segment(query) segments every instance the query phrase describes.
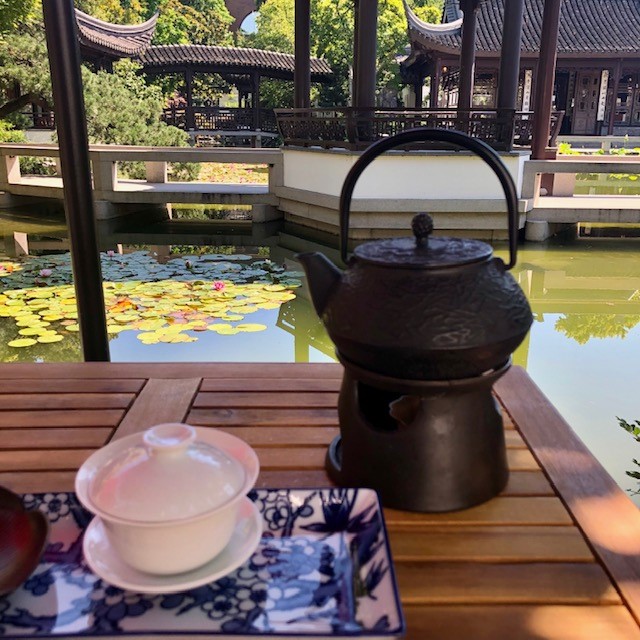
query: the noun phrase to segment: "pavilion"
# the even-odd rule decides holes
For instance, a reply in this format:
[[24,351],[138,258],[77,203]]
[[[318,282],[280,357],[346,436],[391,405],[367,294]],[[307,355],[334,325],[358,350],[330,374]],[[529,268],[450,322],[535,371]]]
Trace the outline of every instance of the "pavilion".
[[[182,77],[183,99],[165,110],[163,117],[166,123],[188,131],[192,136],[205,135],[220,137],[229,144],[248,139],[255,144],[256,137],[277,139],[278,131],[273,110],[260,108],[260,82],[264,78],[294,81],[295,57],[291,54],[248,48],[196,45],[151,45],[158,17],[157,13],[143,23],[136,25],[122,25],[109,23],[84,13],[76,8],[74,12],[82,60],[99,70],[112,71],[114,62],[123,58],[130,58],[141,63],[147,75],[177,74]],[[194,79],[198,76],[215,75],[238,89],[238,107],[221,107],[194,94]],[[331,82],[333,73],[328,63],[322,59],[309,58],[310,82]],[[49,112],[34,106],[34,122],[44,124],[46,128],[53,128],[54,124]]]
[[[640,39],[640,2],[614,2],[607,0],[564,0],[560,13],[555,80],[553,94],[553,108],[565,113],[560,133],[580,135],[638,135],[640,131],[640,50],[636,44]],[[475,73],[472,106],[490,108],[496,107],[502,33],[504,21],[504,0],[486,0],[474,10],[475,15],[462,14],[459,0],[446,0],[442,24],[436,25],[425,23],[416,16],[405,1],[405,6],[411,51],[400,67],[405,78],[415,86],[419,95],[425,78],[430,78],[430,87],[438,88],[430,93],[429,108],[457,107],[460,89],[460,58],[465,21],[473,19],[476,23]],[[519,71],[517,109],[530,111],[537,82],[537,65],[541,39],[544,0],[525,0]]]

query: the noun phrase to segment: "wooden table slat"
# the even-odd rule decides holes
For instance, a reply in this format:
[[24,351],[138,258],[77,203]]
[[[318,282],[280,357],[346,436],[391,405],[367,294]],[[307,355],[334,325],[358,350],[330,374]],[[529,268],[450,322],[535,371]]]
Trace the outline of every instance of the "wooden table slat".
[[58,449],[63,448],[85,448],[89,447],[98,448],[104,445],[108,440],[113,432],[112,428],[92,427],[94,428],[55,428],[41,429],[37,428],[27,429],[3,429],[0,433],[0,450],[38,448]]
[[545,526],[471,526],[467,527],[445,526],[433,526],[419,530],[413,529],[404,530],[396,528],[390,531],[390,538],[396,563],[409,560],[420,561],[434,561],[467,562],[471,561],[504,563],[509,562],[595,562],[594,556],[576,527]]
[[136,401],[116,430],[113,439],[121,438],[146,429],[157,424],[165,422],[184,422],[201,382],[201,378],[187,378],[183,379],[153,379],[149,381],[140,393]]
[[88,409],[68,410],[60,409],[50,410],[10,411],[0,411],[0,430],[6,428],[32,428],[65,427],[81,428],[88,427],[114,427],[120,422],[126,411],[119,409],[102,409],[98,410]]
[[256,407],[263,408],[290,408],[303,407],[307,408],[322,407],[336,408],[337,404],[338,394],[334,393],[302,392],[233,392],[199,393],[193,405],[196,409],[209,408],[235,408],[239,409]]
[[477,640],[640,640],[640,630],[627,609],[623,606],[517,605],[501,605],[405,606],[404,611],[411,637],[416,639]]
[[336,380],[338,384],[342,377],[342,367],[333,363],[258,363],[200,362],[124,363],[110,362],[105,370],[105,363],[95,362],[53,363],[38,363],[10,363],[10,377],[14,379],[33,379],[45,376],[53,378],[76,378],[81,379],[110,377],[119,379],[140,378],[172,379],[189,378],[233,379],[250,377],[255,379],[272,378],[309,379],[329,379]]
[[299,392],[331,392],[338,393],[341,380],[338,376],[334,378],[290,378],[286,377],[268,378],[241,377],[231,378],[220,378],[216,379],[204,378],[201,386],[201,392],[263,392],[290,391],[294,389]]
[[620,597],[601,567],[597,564],[575,563],[492,564],[488,563],[458,563],[436,562],[429,563],[409,562],[396,562],[396,566],[399,588],[404,602],[410,603],[469,604],[474,603],[519,604],[530,603],[553,604],[581,604],[600,605],[621,604]]
[[64,379],[57,378],[19,379],[7,378],[0,381],[0,394],[22,393],[27,390],[32,393],[45,394],[68,393],[138,393],[147,380],[141,378],[135,379],[112,379],[108,378],[86,379]]
[[393,509],[385,509],[386,519],[392,526],[426,526],[430,524],[442,525],[447,524],[478,525],[486,524],[505,525],[573,525],[573,521],[559,499],[554,497],[512,497],[498,496],[490,501],[465,510],[443,513],[422,513],[401,511]]
[[22,471],[65,469],[77,469],[89,456],[95,450],[91,449],[50,450],[48,449],[34,449],[32,450],[0,451],[0,468],[4,471]]
[[245,426],[293,426],[316,425],[337,425],[337,409],[324,408],[312,409],[297,409],[293,408],[275,409],[192,409],[187,417],[190,424],[206,426],[228,426],[232,425]]
[[0,412],[7,410],[56,409],[66,409],[70,410],[81,409],[106,409],[121,408],[126,409],[136,396],[131,393],[70,393],[48,394],[16,393],[9,395],[0,395]]

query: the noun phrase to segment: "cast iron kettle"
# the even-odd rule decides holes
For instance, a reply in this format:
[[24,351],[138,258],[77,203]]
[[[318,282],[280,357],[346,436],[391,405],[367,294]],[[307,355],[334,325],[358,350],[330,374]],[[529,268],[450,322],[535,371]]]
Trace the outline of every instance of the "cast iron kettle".
[[[513,180],[496,152],[484,142],[457,131],[417,127],[373,143],[360,157],[346,176],[340,199],[340,236],[341,256],[348,268],[343,273],[321,253],[304,253],[297,256],[305,270],[314,307],[321,318],[342,360],[374,372],[401,379],[444,380],[474,377],[503,365],[525,337],[532,323],[532,313],[522,290],[508,270],[515,266],[517,251],[517,196]],[[405,144],[428,141],[448,143],[474,152],[492,168],[502,185],[507,202],[510,258],[508,265],[493,255],[492,246],[478,240],[430,236],[433,225],[427,214],[418,214],[411,223],[415,236],[374,241],[357,246],[350,257],[347,252],[350,204],[356,181],[367,166],[380,154]],[[453,188],[457,176],[451,176]]]

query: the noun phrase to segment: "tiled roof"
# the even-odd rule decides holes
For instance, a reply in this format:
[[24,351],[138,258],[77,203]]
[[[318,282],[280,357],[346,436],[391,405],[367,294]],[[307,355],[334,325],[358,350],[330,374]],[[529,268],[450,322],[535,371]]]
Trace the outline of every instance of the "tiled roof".
[[75,8],[76,22],[78,27],[80,42],[86,46],[96,45],[102,49],[123,56],[135,56],[143,52],[149,45],[154,34],[158,13],[145,22],[137,25],[117,25],[100,20]]
[[[245,70],[260,70],[294,74],[294,55],[279,52],[248,48],[196,45],[161,45],[149,47],[139,58],[143,65],[148,68],[175,65],[206,66],[215,66],[233,68],[241,67]],[[325,60],[317,58],[311,58],[310,66],[312,78],[317,80],[331,78],[333,74],[331,67]]]
[[[609,54],[640,55],[640,0],[564,0],[562,4],[557,52],[561,54]],[[461,24],[454,21],[447,25],[432,25],[419,20],[405,2],[410,38],[424,47],[442,51],[458,52],[461,45]],[[500,51],[505,0],[486,0],[478,9],[477,48],[478,53]],[[544,0],[525,0],[522,45],[522,52],[533,53],[539,51]],[[450,20],[458,14],[458,0],[446,0],[444,18]],[[456,28],[442,31],[447,26]]]

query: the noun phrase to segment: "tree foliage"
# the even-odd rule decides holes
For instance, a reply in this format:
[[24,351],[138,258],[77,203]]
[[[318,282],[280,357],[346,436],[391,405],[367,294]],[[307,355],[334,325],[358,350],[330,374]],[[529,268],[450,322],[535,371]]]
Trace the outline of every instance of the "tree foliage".
[[155,11],[160,12],[153,41],[154,44],[179,44],[228,45],[232,44],[232,35],[229,29],[233,19],[226,6],[224,0],[152,0],[149,16]]
[[39,2],[36,0],[0,0],[0,35],[13,32],[20,28],[21,25],[32,20],[39,7]]
[[640,323],[640,316],[634,315],[610,314],[570,314],[559,317],[555,324],[555,329],[580,344],[586,344],[590,339],[595,338],[603,339],[608,338],[625,338],[629,331]]
[[[318,102],[324,105],[345,105],[349,103],[349,86],[350,70],[353,59],[353,33],[354,17],[352,0],[311,0],[311,43],[312,55],[326,59],[334,70],[335,82],[319,88]],[[378,7],[377,84],[379,93],[398,90],[400,85],[396,55],[403,53],[408,43],[406,19],[402,0],[379,0]],[[263,0],[256,22],[257,32],[243,36],[242,45],[290,53],[294,51],[294,0]],[[441,16],[442,0],[419,0],[420,12],[437,22]],[[285,106],[282,93],[277,97],[281,102],[276,106]]]
[[[128,60],[122,60],[114,65],[114,70],[112,74],[102,71],[95,73],[83,68],[83,78],[87,127],[89,142],[109,144],[159,146],[187,146],[190,138],[186,132],[163,123],[159,118],[166,101],[158,87],[146,84],[143,77],[138,73],[140,66]],[[184,165],[179,168],[181,175],[192,179],[198,168]],[[143,171],[141,165],[129,165],[127,172],[135,177],[142,177]]]
[[104,21],[116,24],[135,24],[145,21],[149,13],[149,9],[146,0],[74,0],[75,6],[82,11]]

